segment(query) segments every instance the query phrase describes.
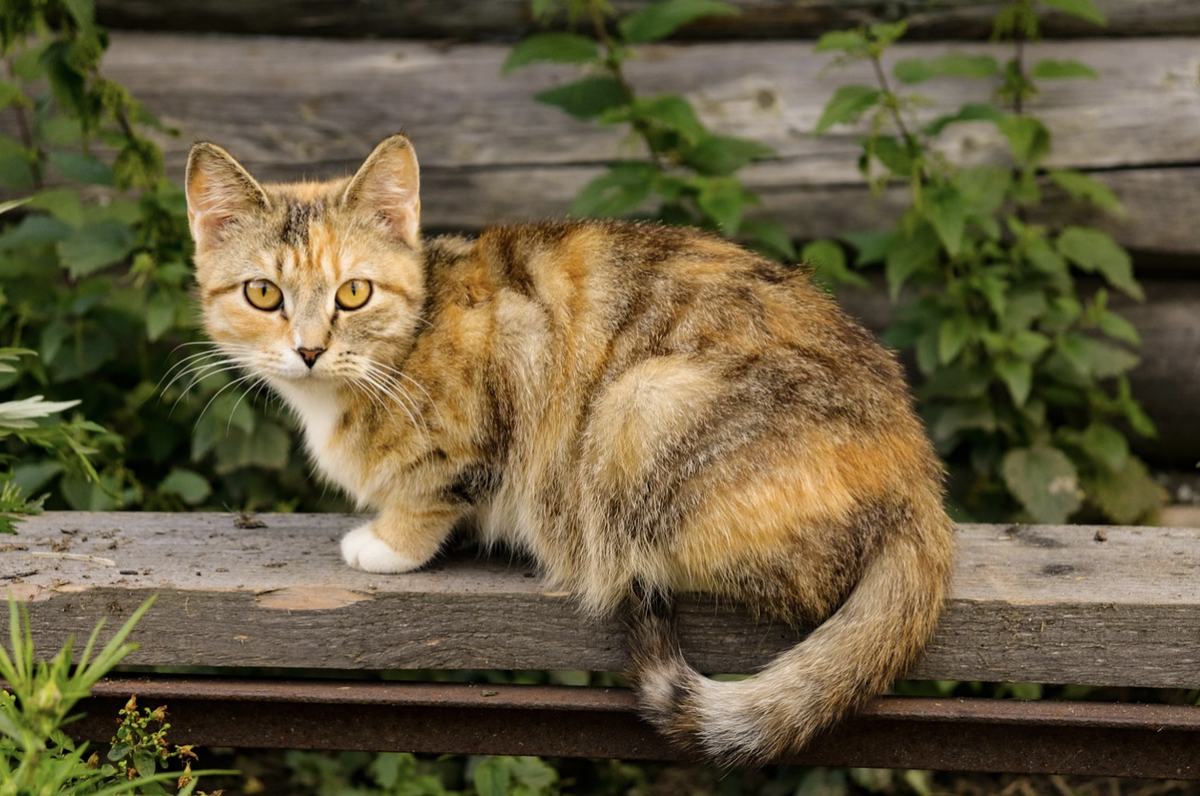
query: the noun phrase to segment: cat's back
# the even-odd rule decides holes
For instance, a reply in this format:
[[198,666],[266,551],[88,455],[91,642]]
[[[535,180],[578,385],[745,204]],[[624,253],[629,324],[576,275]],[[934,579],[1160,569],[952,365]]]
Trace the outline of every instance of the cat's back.
[[691,228],[618,221],[574,221],[488,227],[471,246],[459,238],[434,243],[432,257],[458,261],[454,295],[499,297],[538,320],[525,323],[543,329],[555,355],[579,359],[570,370],[613,376],[648,358],[679,357],[710,361],[731,379],[745,378],[754,371],[785,392],[796,387],[796,377],[813,382],[806,392],[818,405],[852,393],[875,404],[884,394],[907,406],[906,388],[894,357],[842,311],[825,291],[813,284],[810,268],[778,264],[717,236]]

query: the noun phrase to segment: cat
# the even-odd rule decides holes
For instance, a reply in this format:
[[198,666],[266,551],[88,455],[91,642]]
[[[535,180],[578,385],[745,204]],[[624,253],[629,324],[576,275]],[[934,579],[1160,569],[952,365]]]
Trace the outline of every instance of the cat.
[[[344,536],[340,548],[348,565],[376,573],[412,572],[435,557],[454,528],[469,523],[483,543],[504,541],[531,553],[549,581],[576,594],[583,612],[625,616],[633,680],[643,715],[673,741],[721,765],[758,764],[795,750],[889,685],[913,660],[931,635],[943,603],[954,556],[953,527],[943,508],[943,476],[894,358],[811,282],[809,270],[771,262],[707,232],[638,222],[568,221],[490,227],[475,238],[420,236],[419,168],[411,142],[400,134],[382,141],[352,178],[319,183],[260,184],[222,148],[204,141],[193,146],[186,171],[187,214],[196,246],[195,272],[206,332],[230,360],[270,385],[299,418],[315,468],[376,516]],[[697,591],[745,604],[758,615],[817,630],[755,675],[740,682],[715,682],[692,670],[680,652],[672,619],[674,594]]]

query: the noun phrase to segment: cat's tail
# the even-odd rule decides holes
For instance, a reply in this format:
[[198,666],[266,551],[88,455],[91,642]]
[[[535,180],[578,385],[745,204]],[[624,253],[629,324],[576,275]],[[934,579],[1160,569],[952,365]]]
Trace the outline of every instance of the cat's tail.
[[779,655],[758,674],[740,681],[713,681],[700,674],[685,661],[676,639],[672,600],[657,592],[635,594],[631,611],[628,640],[633,665],[631,670],[643,716],[675,743],[698,752],[711,762],[727,765],[760,764],[803,748],[817,735],[885,689],[907,669],[933,632],[948,582],[948,552],[902,537],[889,540],[875,555],[857,586],[837,611],[799,644]]

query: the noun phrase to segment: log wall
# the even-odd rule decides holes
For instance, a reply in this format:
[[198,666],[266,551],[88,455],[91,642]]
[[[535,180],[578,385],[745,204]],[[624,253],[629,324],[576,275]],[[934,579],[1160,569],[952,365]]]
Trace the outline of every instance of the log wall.
[[[117,31],[105,69],[181,135],[162,140],[170,173],[181,180],[187,149],[198,138],[222,143],[264,180],[319,178],[349,174],[378,140],[401,128],[414,139],[422,162],[423,221],[428,230],[474,230],[491,223],[562,216],[573,195],[611,159],[626,155],[621,131],[580,122],[532,100],[535,91],[572,78],[570,68],[538,65],[504,78],[499,72],[509,46],[404,40],[356,41],[304,38],[201,36]],[[1133,38],[1051,41],[1030,48],[1030,58],[1077,58],[1098,69],[1099,81],[1048,81],[1034,105],[1056,136],[1052,165],[1084,169],[1108,184],[1124,201],[1128,214],[1120,219],[1055,203],[1045,221],[1085,221],[1108,230],[1133,252],[1151,300],[1124,308],[1145,338],[1144,363],[1133,375],[1135,390],[1160,428],[1160,439],[1138,444],[1156,463],[1190,468],[1200,456],[1200,424],[1195,421],[1200,392],[1200,227],[1193,219],[1200,202],[1200,46],[1195,38]],[[768,143],[779,157],[743,170],[744,179],[764,199],[760,213],[780,221],[800,240],[891,224],[904,206],[902,190],[873,199],[855,169],[857,130],[839,130],[818,138],[812,132],[823,106],[839,84],[872,80],[862,66],[829,69],[829,57],[813,54],[811,41],[732,42],[646,47],[630,70],[631,78],[646,92],[684,92],[714,129]],[[933,81],[919,88],[930,101],[921,114],[928,116],[989,95],[989,86],[968,81]],[[999,158],[1000,145],[988,127],[964,125],[946,143],[947,152],[960,160],[976,162]],[[889,314],[877,296],[849,291],[842,296],[849,309],[877,330]],[[966,52],[997,51],[988,44],[913,43],[899,46],[895,58],[935,56],[951,48]]]

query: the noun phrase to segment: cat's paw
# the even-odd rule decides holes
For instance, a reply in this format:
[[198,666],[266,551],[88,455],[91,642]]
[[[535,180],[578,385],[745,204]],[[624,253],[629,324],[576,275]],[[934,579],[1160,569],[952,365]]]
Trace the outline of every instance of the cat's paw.
[[377,536],[369,523],[352,530],[342,538],[341,549],[344,560],[352,567],[373,573],[400,573],[412,571],[420,567],[425,561],[415,559],[396,550]]

